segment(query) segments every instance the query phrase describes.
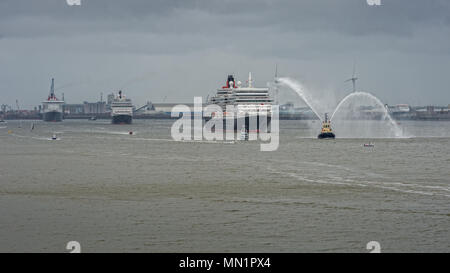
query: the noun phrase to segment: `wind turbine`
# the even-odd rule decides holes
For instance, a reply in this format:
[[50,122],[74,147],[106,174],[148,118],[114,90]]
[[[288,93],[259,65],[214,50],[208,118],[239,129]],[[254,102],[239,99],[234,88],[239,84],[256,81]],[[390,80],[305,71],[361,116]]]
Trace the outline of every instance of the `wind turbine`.
[[277,65],[276,63],[275,72],[274,81],[275,83],[279,83],[277,69]]
[[353,92],[356,92],[356,80],[358,80],[357,76],[356,78],[355,75],[355,62],[353,65],[353,73],[352,78],[349,79],[344,82],[347,82],[352,81],[353,88]]

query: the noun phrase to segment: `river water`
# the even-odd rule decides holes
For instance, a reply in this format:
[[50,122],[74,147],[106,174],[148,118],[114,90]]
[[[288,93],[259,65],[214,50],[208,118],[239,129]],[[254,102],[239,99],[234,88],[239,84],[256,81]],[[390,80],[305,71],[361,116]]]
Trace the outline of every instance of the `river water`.
[[[41,121],[11,121],[0,125],[0,252],[66,252],[67,241],[79,241],[83,252],[366,252],[367,241],[378,241],[382,252],[450,252],[450,122],[422,122],[402,121],[400,125],[407,138],[338,138],[334,140],[317,140],[320,122],[302,121],[280,121],[280,147],[274,152],[260,152],[260,142],[176,142],[171,139],[170,130],[173,120],[134,120],[133,125],[111,125],[108,120],[87,121],[67,120],[60,123],[45,123]],[[362,147],[371,140],[375,147]],[[50,139],[55,131],[59,140]]]

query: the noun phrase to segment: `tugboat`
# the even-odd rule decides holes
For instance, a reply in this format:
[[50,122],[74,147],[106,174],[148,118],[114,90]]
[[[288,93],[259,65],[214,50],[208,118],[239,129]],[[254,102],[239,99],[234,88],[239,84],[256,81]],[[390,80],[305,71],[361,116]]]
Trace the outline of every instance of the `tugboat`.
[[331,127],[330,122],[328,119],[328,115],[326,112],[325,117],[325,119],[322,124],[322,127],[321,132],[318,136],[319,139],[323,139],[330,138],[334,139],[335,138],[335,134],[332,131]]

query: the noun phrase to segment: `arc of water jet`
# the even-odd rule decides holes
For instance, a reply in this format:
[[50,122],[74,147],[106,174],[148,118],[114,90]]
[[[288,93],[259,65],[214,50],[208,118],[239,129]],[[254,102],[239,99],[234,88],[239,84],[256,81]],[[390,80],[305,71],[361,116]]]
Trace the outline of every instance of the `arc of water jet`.
[[402,132],[390,115],[384,105],[378,98],[371,94],[366,92],[355,92],[348,95],[343,99],[341,101],[336,108],[331,116],[330,120],[332,120],[335,115],[340,109],[342,105],[350,99],[354,97],[358,97],[363,96],[367,97],[375,101],[383,110],[384,118],[387,118],[392,127],[393,127],[394,131],[396,137],[400,137],[402,136]]
[[319,113],[311,103],[310,100],[312,98],[308,98],[304,91],[304,89],[302,85],[298,82],[289,78],[281,77],[283,78],[278,78],[277,80],[279,83],[284,85],[295,91],[300,97],[314,113],[322,122],[322,118]]

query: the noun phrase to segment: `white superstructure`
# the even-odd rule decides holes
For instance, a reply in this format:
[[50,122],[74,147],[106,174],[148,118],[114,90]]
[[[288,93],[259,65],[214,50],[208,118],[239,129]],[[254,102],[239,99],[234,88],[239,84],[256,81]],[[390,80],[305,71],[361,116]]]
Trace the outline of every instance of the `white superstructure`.
[[111,105],[111,109],[112,123],[116,124],[123,123],[128,124],[132,122],[133,110],[133,106],[131,100],[122,95],[122,91],[119,91],[118,95],[113,100]]
[[249,73],[249,77],[247,82],[247,86],[243,87],[240,81],[236,83],[233,76],[229,75],[225,86],[217,90],[217,94],[209,99],[209,103],[221,106],[224,111],[224,116],[226,116],[226,106],[231,105],[235,106],[235,110],[238,115],[267,115],[271,116],[272,112],[272,105],[273,101],[269,95],[269,88],[263,88],[253,87],[253,81],[251,73]]

